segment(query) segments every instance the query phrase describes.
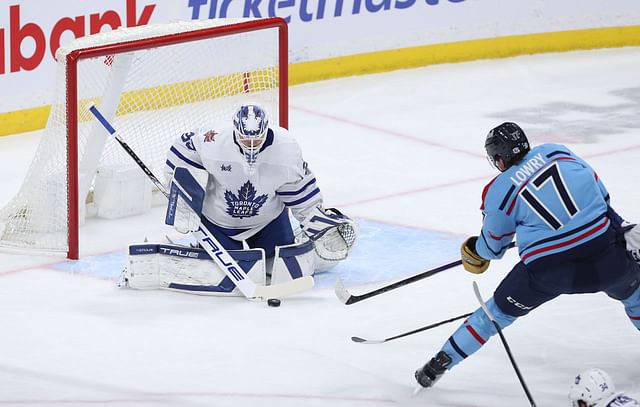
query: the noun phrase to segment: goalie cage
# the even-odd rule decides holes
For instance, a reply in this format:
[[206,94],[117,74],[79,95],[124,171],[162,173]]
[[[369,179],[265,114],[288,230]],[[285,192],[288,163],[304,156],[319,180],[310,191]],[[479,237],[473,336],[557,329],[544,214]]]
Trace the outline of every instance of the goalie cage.
[[108,120],[112,121],[122,136],[154,173],[162,175],[168,149],[178,136],[195,128],[206,127],[217,121],[231,120],[234,109],[248,99],[262,104],[269,114],[272,123],[284,127],[288,126],[288,43],[286,22],[280,18],[258,19],[215,19],[123,28],[78,39],[58,49],[56,56],[58,62],[55,98],[42,139],[22,185],[16,196],[0,212],[0,246],[67,253],[69,259],[79,258],[79,227],[90,214],[95,175],[98,168],[129,167],[136,166],[113,139],[108,139],[88,111],[89,105],[96,104]]

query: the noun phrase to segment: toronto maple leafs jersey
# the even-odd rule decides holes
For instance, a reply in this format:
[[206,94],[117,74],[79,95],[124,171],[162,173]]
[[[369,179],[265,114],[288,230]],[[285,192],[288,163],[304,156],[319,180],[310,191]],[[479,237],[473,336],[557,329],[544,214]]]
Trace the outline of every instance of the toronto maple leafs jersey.
[[304,218],[307,212],[322,203],[322,196],[314,175],[303,159],[299,145],[286,129],[278,127],[269,128],[254,164],[250,167],[240,146],[234,136],[232,126],[202,130],[184,133],[171,147],[166,162],[166,177],[170,180],[175,166],[185,167],[191,170],[205,170],[208,174],[202,214],[213,223],[226,229],[229,236],[240,240],[250,237],[280,215],[285,208],[290,208],[294,216],[299,219]]
[[476,245],[477,254],[487,259],[501,258],[515,236],[522,262],[528,263],[541,257],[565,251],[584,243],[606,232],[610,222],[607,213],[609,195],[604,185],[590,166],[565,146],[556,144],[543,144],[529,151],[522,161],[506,170],[495,178],[485,187],[482,198],[483,226]]
[[636,400],[628,396],[623,393],[617,393],[606,399],[598,402],[597,406],[608,407],[640,407],[640,403]]

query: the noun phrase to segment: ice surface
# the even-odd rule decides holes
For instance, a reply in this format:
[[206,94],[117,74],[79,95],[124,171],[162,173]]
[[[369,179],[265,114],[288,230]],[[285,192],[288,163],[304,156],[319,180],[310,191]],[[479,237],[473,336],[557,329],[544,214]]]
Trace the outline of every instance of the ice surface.
[[[94,405],[151,406],[484,406],[491,407],[529,405],[497,337],[447,375],[435,387],[412,398],[413,371],[427,361],[456,327],[457,322],[382,345],[353,344],[349,337],[384,338],[477,309],[471,283],[475,279],[486,299],[517,259],[513,250],[481,276],[473,276],[457,268],[349,307],[339,303],[330,289],[339,273],[350,291],[357,294],[456,259],[459,244],[468,235],[477,233],[481,223],[479,208],[481,188],[496,174],[483,157],[485,132],[502,121],[516,121],[525,129],[533,143],[562,142],[590,161],[611,192],[613,205],[628,219],[640,220],[638,165],[640,151],[640,47],[533,56],[436,66],[306,84],[291,88],[291,131],[296,135],[324,193],[327,206],[335,206],[362,222],[362,237],[352,257],[331,272],[318,277],[318,287],[310,293],[283,300],[279,309],[237,298],[202,297],[163,291],[118,290],[115,285],[127,243],[180,237],[163,223],[163,208],[143,216],[117,221],[92,221],[82,228],[80,262],[69,262],[60,257],[0,252],[0,406],[77,406]],[[507,328],[504,332],[538,406],[567,406],[567,390],[576,372],[595,365],[609,372],[619,388],[639,396],[640,337],[628,320],[621,305],[601,294],[560,297]],[[1,206],[18,190],[40,136],[36,133],[0,138]]]

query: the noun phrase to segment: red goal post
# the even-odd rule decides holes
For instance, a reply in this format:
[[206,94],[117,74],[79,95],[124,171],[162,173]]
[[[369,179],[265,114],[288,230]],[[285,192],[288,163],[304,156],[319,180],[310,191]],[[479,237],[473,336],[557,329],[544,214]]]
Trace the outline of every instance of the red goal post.
[[114,122],[122,136],[156,175],[161,175],[169,145],[184,132],[224,120],[230,121],[233,110],[242,102],[255,101],[265,106],[273,124],[288,127],[288,38],[286,22],[280,18],[259,19],[221,19],[178,22],[121,29],[78,39],[57,51],[58,74],[55,98],[44,135],[18,194],[0,212],[0,246],[66,253],[69,259],[79,259],[80,226],[92,213],[96,171],[103,168],[134,165],[116,145],[98,130],[88,111],[89,105],[96,104],[107,118]]

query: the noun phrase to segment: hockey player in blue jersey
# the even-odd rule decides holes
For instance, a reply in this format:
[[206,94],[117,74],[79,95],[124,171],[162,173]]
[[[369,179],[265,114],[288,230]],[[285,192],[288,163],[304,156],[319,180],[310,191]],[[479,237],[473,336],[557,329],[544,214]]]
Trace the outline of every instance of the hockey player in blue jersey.
[[[501,329],[505,328],[524,315],[562,294],[592,293],[602,291],[612,298],[621,301],[630,320],[640,330],[640,268],[627,250],[621,218],[609,207],[609,195],[602,181],[589,165],[565,146],[556,144],[544,144],[532,149],[522,129],[514,123],[506,122],[489,131],[485,144],[488,159],[501,173],[485,187],[482,196],[483,225],[479,235],[468,238],[461,247],[461,257],[464,268],[471,273],[480,274],[488,268],[491,259],[501,259],[515,237],[520,260],[501,282],[487,303]],[[437,354],[415,373],[415,378],[421,386],[429,388],[446,372],[480,349],[498,331],[480,307],[453,333]],[[639,231],[637,227],[632,230],[629,240],[637,240]]]

